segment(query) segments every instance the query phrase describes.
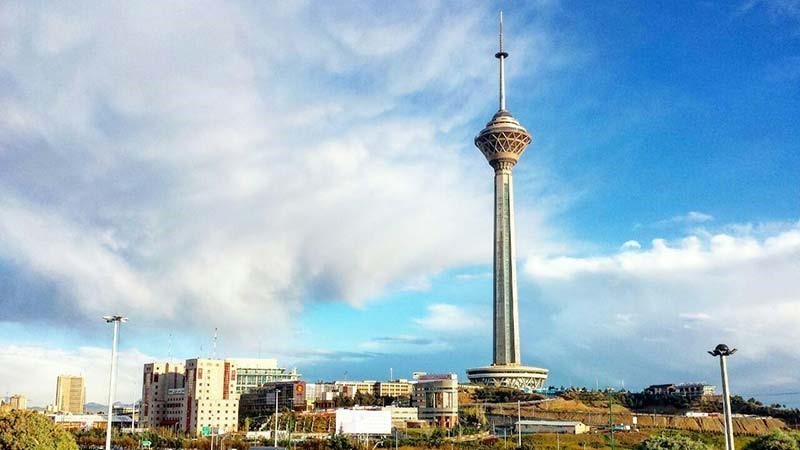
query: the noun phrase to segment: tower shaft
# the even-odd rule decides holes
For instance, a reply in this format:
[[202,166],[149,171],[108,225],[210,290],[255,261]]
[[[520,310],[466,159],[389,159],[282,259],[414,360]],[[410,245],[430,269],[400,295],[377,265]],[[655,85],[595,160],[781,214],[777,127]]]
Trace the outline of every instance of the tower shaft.
[[526,390],[542,388],[547,378],[548,369],[522,365],[520,355],[517,282],[515,244],[512,170],[531,141],[531,134],[506,110],[505,79],[505,60],[508,56],[503,47],[502,18],[501,12],[499,50],[494,56],[499,59],[499,109],[475,138],[475,144],[495,171],[494,192],[493,319],[493,361],[491,365],[466,370],[471,382],[494,386],[502,386]]
[[494,258],[494,342],[493,365],[514,365],[520,363],[517,290],[516,273],[516,257],[514,240],[513,180],[511,170],[511,164],[499,162],[495,166]]

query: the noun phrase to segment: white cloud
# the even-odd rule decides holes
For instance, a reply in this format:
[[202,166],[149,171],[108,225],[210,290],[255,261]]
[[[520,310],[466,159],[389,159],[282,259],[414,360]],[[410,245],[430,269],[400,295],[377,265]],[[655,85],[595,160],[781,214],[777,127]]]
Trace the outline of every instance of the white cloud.
[[679,317],[687,321],[692,322],[703,322],[707,321],[712,320],[712,316],[704,312],[688,313],[679,313]]
[[[166,323],[217,326],[231,341],[262,332],[264,341],[287,330],[309,300],[335,300],[360,305],[390,289],[425,289],[427,277],[446,268],[490,261],[490,249],[473,237],[490,235],[491,172],[470,142],[474,131],[458,128],[476,116],[489,117],[495,80],[491,29],[479,25],[494,14],[479,9],[456,10],[429,2],[402,5],[416,13],[383,7],[354,11],[303,4],[267,5],[208,2],[179,5],[139,3],[122,9],[101,4],[52,6],[42,10],[25,4],[5,6],[0,62],[6,83],[0,89],[0,104],[9,114],[0,115],[0,258],[23,278],[55,287],[47,296],[15,301],[18,321],[33,320],[33,311],[44,308],[73,317],[122,312],[140,326],[159,327]],[[520,68],[526,58],[563,59],[562,50],[546,53],[547,39],[518,37]],[[547,237],[548,208],[538,208],[525,233]],[[269,315],[274,332],[263,331],[261,317]],[[434,26],[445,10],[452,26]]]
[[625,242],[624,242],[620,248],[620,250],[625,251],[636,250],[641,249],[641,245],[638,241],[634,240],[629,240]]
[[[11,389],[10,394],[19,393],[27,395],[30,406],[45,406],[54,402],[57,376],[63,374],[81,375],[85,377],[86,401],[107,404],[108,388],[108,380],[110,368],[110,348],[84,347],[68,350],[32,345],[0,345],[0,377],[3,381],[4,389]],[[153,362],[153,358],[136,350],[123,349],[119,352],[117,386],[115,401],[129,403],[141,397],[141,387],[142,365],[147,362]]]
[[686,226],[700,224],[710,222],[714,220],[713,216],[708,214],[696,211],[689,211],[688,213],[681,215],[677,215],[670,218],[658,221],[650,224],[651,227],[656,228],[663,228],[675,226]]
[[449,304],[442,304],[440,303],[427,306],[427,316],[415,319],[416,323],[426,329],[432,331],[453,334],[460,334],[479,333],[481,328],[484,326],[484,321],[471,312],[457,306]]
[[[800,350],[794,343],[800,339],[800,271],[800,224],[794,223],[768,235],[700,233],[675,242],[655,239],[651,248],[633,252],[622,250],[615,255],[578,258],[530,258],[525,265],[525,271],[538,288],[540,305],[551,312],[551,323],[559,328],[557,335],[543,335],[536,346],[535,353],[541,358],[554,358],[589,345],[592,355],[575,354],[577,358],[586,357],[592,361],[584,370],[619,378],[659,381],[670,377],[678,381],[713,377],[705,351],[722,342],[739,347],[734,363],[738,376],[736,389],[757,392],[757,386],[770,386],[789,375],[800,362]],[[725,227],[729,229],[746,230],[750,227]],[[624,357],[616,352],[625,347]]]
[[399,335],[401,336],[381,337],[373,338],[360,344],[359,349],[365,351],[392,354],[414,354],[439,352],[450,349],[450,345],[444,341],[440,341],[428,338],[422,338],[410,335]]

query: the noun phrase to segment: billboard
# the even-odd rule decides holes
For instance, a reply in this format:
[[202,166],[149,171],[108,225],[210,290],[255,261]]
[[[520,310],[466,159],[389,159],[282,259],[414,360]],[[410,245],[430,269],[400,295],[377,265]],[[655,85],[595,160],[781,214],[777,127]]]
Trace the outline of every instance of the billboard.
[[458,375],[450,373],[451,374],[425,374],[419,375],[417,379],[420,381],[426,381],[449,380],[456,380]]
[[359,434],[382,435],[387,435],[391,434],[391,410],[387,409],[378,409],[374,410],[366,409],[336,409],[336,432],[343,434]]

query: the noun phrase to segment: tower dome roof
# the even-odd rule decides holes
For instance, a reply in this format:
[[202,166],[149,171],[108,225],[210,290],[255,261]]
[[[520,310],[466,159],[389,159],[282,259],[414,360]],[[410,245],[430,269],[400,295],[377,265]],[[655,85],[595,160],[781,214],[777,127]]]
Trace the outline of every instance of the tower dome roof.
[[532,138],[526,129],[506,110],[499,110],[486,125],[474,140],[475,144],[493,167],[497,161],[507,161],[514,165],[522,154]]

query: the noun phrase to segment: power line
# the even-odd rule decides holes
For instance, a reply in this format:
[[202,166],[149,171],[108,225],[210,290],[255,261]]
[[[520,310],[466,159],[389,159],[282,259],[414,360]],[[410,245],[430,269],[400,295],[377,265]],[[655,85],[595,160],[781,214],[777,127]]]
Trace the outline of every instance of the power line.
[[783,396],[796,395],[800,395],[800,391],[797,391],[793,392],[782,392],[776,393],[772,392],[762,393],[741,393],[737,395],[744,396],[752,396],[750,397],[759,396]]

